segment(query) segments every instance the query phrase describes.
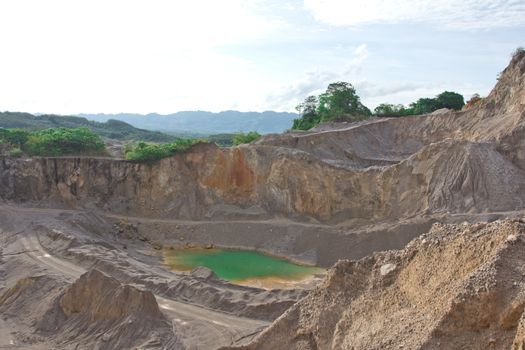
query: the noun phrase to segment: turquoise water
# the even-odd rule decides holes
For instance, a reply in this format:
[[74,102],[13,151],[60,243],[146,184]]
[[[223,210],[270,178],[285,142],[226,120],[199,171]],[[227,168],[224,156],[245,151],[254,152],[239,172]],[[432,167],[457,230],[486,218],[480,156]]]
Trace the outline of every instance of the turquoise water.
[[203,266],[208,268],[215,272],[220,278],[232,281],[239,281],[252,279],[271,278],[287,280],[299,280],[315,274],[325,271],[318,267],[296,264],[287,260],[279,258],[253,251],[210,249],[181,249],[179,250],[167,250],[165,254],[165,261],[168,266],[175,270],[184,271],[189,271],[199,266]]

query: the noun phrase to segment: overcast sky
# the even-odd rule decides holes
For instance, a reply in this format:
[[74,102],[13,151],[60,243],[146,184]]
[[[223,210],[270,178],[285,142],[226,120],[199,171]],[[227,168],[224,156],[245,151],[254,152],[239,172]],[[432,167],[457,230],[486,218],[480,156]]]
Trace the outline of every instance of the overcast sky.
[[170,113],[185,110],[289,111],[309,94],[321,92],[332,81],[348,81],[355,86],[364,103],[371,108],[382,102],[407,104],[421,97],[430,97],[445,90],[457,91],[468,97],[474,93],[487,94],[495,83],[497,75],[507,64],[514,49],[525,44],[525,0],[519,0],[246,0],[143,0],[0,0],[0,110],[66,114],[103,112]]

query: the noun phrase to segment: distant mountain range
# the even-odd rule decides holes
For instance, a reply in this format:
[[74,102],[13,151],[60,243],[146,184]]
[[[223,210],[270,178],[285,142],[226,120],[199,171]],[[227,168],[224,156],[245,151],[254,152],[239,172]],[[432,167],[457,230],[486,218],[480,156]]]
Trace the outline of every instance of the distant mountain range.
[[118,140],[139,140],[159,142],[166,142],[171,141],[176,137],[160,132],[136,128],[129,124],[118,120],[109,120],[105,122],[100,122],[92,121],[82,117],[72,116],[48,115],[33,115],[28,113],[16,112],[0,112],[0,127],[5,128],[17,128],[29,130],[37,130],[51,128],[69,128],[88,127],[95,133],[101,136]]
[[144,115],[123,113],[117,114],[78,114],[88,119],[100,122],[105,122],[111,119],[123,121],[132,125],[138,128],[173,133],[182,133],[207,135],[212,134],[256,131],[262,134],[275,133],[280,133],[292,127],[293,120],[299,116],[295,113],[277,112],[270,111],[262,112],[251,112],[225,111],[217,113],[202,111],[185,111],[167,115],[153,114]]

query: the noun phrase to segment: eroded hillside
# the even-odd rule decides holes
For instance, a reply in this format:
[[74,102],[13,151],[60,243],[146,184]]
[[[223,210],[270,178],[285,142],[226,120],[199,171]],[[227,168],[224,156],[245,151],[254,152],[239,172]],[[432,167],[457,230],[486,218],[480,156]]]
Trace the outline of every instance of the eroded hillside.
[[151,164],[139,164],[116,160],[85,158],[3,159],[0,166],[1,198],[11,201],[52,203],[56,206],[93,207],[103,208],[115,213],[189,219],[215,218],[234,213],[240,218],[256,216],[266,218],[284,215],[299,220],[309,218],[331,223],[352,219],[396,219],[430,213],[449,212],[453,213],[499,211],[522,208],[525,197],[524,177],[525,155],[523,148],[525,112],[525,60],[523,54],[518,54],[502,74],[496,87],[477,107],[466,111],[423,116],[376,120],[348,125],[330,130],[269,136],[252,145],[226,149],[204,144],[197,145],[190,152]]
[[523,278],[525,263],[523,252],[525,248],[525,225],[517,221],[501,221],[488,224],[435,225],[430,232],[411,242],[403,250],[378,253],[358,261],[340,261],[331,269],[325,282],[309,295],[292,307],[249,345],[241,349],[368,349],[510,349],[513,343],[522,344],[523,337],[517,328],[525,306]]
[[[311,131],[267,136],[250,145],[222,149],[210,144],[195,144],[190,150],[156,162],[144,163],[98,157],[0,158],[0,347],[32,349],[188,348],[215,349],[220,346],[254,349],[490,349],[523,348],[524,330],[524,228],[522,220],[525,208],[525,53],[517,52],[489,96],[469,110],[411,117],[375,119],[351,124],[322,125]],[[325,278],[322,273],[286,289],[233,284],[200,267],[192,272],[171,270],[164,258],[166,251],[196,247],[256,250],[323,267],[334,265]]]

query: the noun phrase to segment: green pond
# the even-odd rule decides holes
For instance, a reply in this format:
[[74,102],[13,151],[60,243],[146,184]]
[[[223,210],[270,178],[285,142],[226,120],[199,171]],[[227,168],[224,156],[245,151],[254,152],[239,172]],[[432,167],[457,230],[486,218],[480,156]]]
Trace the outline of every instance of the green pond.
[[315,274],[324,272],[324,269],[313,266],[300,265],[287,260],[275,257],[254,251],[211,249],[176,249],[165,251],[165,261],[168,266],[175,270],[184,271],[189,271],[199,266],[203,266],[208,268],[215,272],[220,278],[231,281],[240,281],[254,279],[262,279],[266,278],[288,280],[300,280],[306,278]]

